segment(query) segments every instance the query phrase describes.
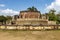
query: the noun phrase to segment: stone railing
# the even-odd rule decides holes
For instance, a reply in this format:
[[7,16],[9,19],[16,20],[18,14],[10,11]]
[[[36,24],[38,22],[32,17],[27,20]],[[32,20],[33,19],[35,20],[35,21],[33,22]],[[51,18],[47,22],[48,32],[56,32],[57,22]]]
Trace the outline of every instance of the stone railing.
[[16,30],[14,29],[19,30],[51,30],[54,29],[52,30],[56,29],[58,30],[59,28],[60,30],[60,25],[38,25],[40,26],[34,25],[0,25],[0,29],[4,29],[13,30],[11,29]]

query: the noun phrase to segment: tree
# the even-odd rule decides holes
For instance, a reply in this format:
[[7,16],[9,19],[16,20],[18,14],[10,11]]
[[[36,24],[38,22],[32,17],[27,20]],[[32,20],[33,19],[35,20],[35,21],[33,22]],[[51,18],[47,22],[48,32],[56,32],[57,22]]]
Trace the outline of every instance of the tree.
[[57,10],[52,9],[48,12],[54,14],[56,11]]
[[3,16],[0,16],[0,21],[2,24],[6,24],[7,18]]
[[57,19],[56,15],[55,14],[56,11],[54,10],[50,10],[48,14],[50,22],[51,21],[56,21]]
[[6,22],[8,22],[13,19],[12,18],[11,16],[0,16],[0,23],[2,24],[6,24]]
[[12,20],[12,17],[10,16],[6,16],[7,20],[8,21]]
[[57,24],[60,24],[60,13],[58,14],[57,15]]
[[33,5],[32,7],[27,8],[27,11],[38,11],[37,8],[36,9]]

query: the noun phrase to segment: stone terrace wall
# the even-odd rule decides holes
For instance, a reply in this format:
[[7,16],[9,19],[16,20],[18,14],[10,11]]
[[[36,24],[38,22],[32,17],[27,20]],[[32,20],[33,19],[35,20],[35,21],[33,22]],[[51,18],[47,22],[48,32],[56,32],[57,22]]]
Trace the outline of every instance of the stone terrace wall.
[[48,20],[46,19],[38,19],[34,18],[30,19],[31,18],[25,19],[27,18],[23,19],[17,19],[16,24],[19,25],[47,25],[48,24]]

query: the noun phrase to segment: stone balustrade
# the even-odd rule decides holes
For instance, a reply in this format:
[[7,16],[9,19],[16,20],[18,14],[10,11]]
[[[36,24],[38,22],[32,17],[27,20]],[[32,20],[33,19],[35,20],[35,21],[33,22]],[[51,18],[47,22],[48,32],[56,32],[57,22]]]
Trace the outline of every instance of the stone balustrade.
[[12,29],[23,30],[44,30],[49,29],[47,30],[56,29],[60,29],[60,25],[55,25],[45,26],[47,25],[39,26],[27,26],[15,25],[0,25],[0,29]]

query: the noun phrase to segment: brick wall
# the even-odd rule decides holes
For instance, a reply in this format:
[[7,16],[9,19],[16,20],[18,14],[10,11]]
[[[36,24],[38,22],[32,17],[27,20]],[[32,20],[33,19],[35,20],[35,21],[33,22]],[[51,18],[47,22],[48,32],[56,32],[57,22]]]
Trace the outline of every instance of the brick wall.
[[21,12],[20,14],[20,18],[40,18],[40,16],[41,16],[39,12]]

